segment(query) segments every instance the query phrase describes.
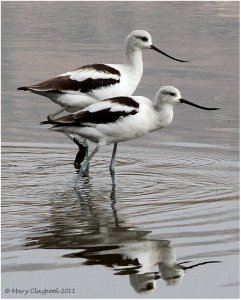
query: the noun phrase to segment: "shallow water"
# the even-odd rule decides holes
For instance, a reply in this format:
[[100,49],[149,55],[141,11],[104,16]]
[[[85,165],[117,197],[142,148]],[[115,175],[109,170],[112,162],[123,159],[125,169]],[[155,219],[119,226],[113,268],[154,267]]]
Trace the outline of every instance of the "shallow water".
[[[237,2],[97,2],[37,2],[4,2],[2,6],[2,167],[2,298],[50,298],[138,298],[140,294],[150,298],[239,298],[239,293],[239,169],[238,132],[239,82],[238,57],[239,19]],[[191,60],[191,64],[179,64],[149,51],[144,52],[144,76],[135,94],[143,95],[153,98],[160,85],[174,85],[181,89],[183,98],[208,106],[220,106],[221,110],[214,112],[207,112],[182,105],[176,108],[173,124],[168,128],[139,139],[120,144],[117,151],[116,173],[117,187],[113,192],[108,167],[111,154],[111,147],[102,148],[91,164],[89,177],[82,178],[81,192],[76,193],[73,188],[75,173],[73,162],[77,149],[60,134],[50,132],[38,123],[57,107],[40,96],[17,92],[16,87],[30,83],[37,82],[83,64],[100,61],[114,63],[122,62],[122,43],[127,33],[136,28],[148,30],[152,35],[154,44],[175,57]]]

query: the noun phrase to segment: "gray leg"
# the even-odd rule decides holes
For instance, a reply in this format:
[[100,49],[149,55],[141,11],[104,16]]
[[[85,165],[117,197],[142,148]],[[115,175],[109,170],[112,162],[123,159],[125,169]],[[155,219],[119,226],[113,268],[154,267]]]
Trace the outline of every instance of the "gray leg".
[[79,146],[79,144],[83,145],[82,144],[79,139],[76,138],[72,135],[66,131],[64,133],[68,138]]
[[68,132],[64,132],[65,135],[74,142],[75,142],[74,139],[74,137],[70,134]]
[[[83,144],[85,147],[86,153],[86,157],[88,157],[89,153],[89,149],[88,140],[84,138],[83,143]],[[88,164],[85,171],[84,175],[87,176],[89,173],[89,164]]]
[[79,142],[76,142],[76,138],[74,138],[74,142],[80,147],[79,143],[80,145],[81,143],[81,146],[85,147],[86,156],[87,158],[89,153],[88,152],[89,148],[88,141],[85,137],[82,142],[78,141]]
[[[78,139],[70,134],[66,131],[63,133],[76,144],[79,148],[79,150],[76,156],[76,158],[74,164],[75,168],[78,169],[81,167],[79,166],[86,157],[88,157],[88,143],[86,139],[82,140],[84,141],[82,142]],[[89,164],[86,168],[85,172],[83,175],[87,176],[89,171]]]
[[115,180],[115,169],[114,167],[116,154],[117,148],[117,143],[115,143],[113,149],[111,161],[109,168],[112,181],[112,185],[114,186],[116,185]]
[[82,144],[87,147],[88,147],[88,142],[86,138],[85,139],[84,137],[83,142]]
[[86,152],[88,156],[88,143],[86,139],[83,140],[83,142],[79,142],[81,141],[69,133],[67,132],[69,131],[65,131],[64,134],[71,140],[76,144],[78,145],[76,146],[83,146],[87,148]]
[[77,189],[79,187],[79,183],[81,178],[85,172],[88,166],[90,161],[96,153],[97,153],[101,146],[98,143],[97,145],[92,152],[87,158],[81,165],[78,175],[75,182],[74,188]]
[[63,108],[60,109],[55,112],[56,113],[50,114],[49,114],[47,118],[49,119],[47,120],[53,120],[55,116],[59,114],[64,111],[66,110]]

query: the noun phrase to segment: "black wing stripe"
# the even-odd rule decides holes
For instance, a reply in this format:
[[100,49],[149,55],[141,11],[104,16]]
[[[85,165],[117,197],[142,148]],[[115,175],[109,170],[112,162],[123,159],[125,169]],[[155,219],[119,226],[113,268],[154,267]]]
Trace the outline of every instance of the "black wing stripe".
[[82,123],[86,123],[101,124],[113,123],[115,122],[122,117],[125,117],[129,115],[135,115],[138,111],[134,109],[129,112],[121,111],[113,111],[115,112],[110,111],[111,109],[112,108],[108,108],[97,112],[92,112],[86,111],[77,122],[77,126],[78,125]]
[[112,79],[114,78],[104,79],[93,79],[89,78],[85,80],[80,82],[76,80],[72,80],[69,76],[61,76],[57,77],[41,83],[27,87],[22,87],[18,89],[25,90],[43,90],[54,92],[61,92],[63,93],[68,90],[79,91],[83,93],[87,93],[99,88],[100,88],[115,84],[120,82],[120,80]]
[[86,65],[81,67],[80,70],[93,69],[97,70],[95,71],[106,73],[120,76],[120,72],[116,69],[107,65],[103,64],[93,64],[91,65]]
[[86,123],[95,124],[104,124],[113,123],[120,119],[122,117],[126,117],[129,115],[135,115],[138,111],[134,109],[129,112],[121,111],[116,111],[112,112],[110,107],[96,112],[83,111],[78,114],[78,118],[75,118],[75,120],[73,120],[73,116],[69,117],[63,117],[56,120],[53,120],[52,123],[53,124],[58,127],[59,126],[86,126]]
[[107,101],[111,101],[112,103],[116,103],[130,107],[137,108],[139,108],[139,103],[137,102],[133,99],[129,97],[122,96],[120,97],[116,97],[108,99],[105,100]]
[[99,88],[105,87],[111,85],[113,85],[120,82],[120,80],[112,79],[114,78],[106,79],[93,79],[89,78],[81,82],[79,82],[79,88],[80,92],[84,93],[88,93]]

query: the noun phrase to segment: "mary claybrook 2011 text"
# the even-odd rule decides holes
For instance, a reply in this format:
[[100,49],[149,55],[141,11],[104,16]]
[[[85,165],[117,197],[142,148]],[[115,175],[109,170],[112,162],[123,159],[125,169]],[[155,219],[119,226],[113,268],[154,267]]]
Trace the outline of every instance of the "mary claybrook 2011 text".
[[42,295],[61,294],[74,294],[75,292],[75,288],[61,288],[47,289],[43,289],[33,288],[29,289],[7,288],[6,290],[5,288],[5,293],[13,294],[18,295],[34,295],[32,294]]

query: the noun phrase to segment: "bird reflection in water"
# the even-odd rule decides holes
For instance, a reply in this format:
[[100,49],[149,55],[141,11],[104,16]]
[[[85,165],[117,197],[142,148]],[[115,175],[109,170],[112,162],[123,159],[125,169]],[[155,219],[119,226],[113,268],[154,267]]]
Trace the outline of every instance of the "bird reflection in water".
[[[157,288],[157,279],[163,279],[167,285],[172,286],[180,284],[187,270],[206,264],[215,263],[220,261],[207,261],[190,265],[191,261],[178,263],[176,259],[175,249],[171,245],[170,240],[152,239],[148,235],[152,232],[139,229],[127,224],[126,218],[118,214],[116,204],[115,191],[111,192],[111,209],[107,209],[108,196],[99,195],[97,191],[93,196],[90,184],[84,192],[77,192],[77,198],[71,192],[62,195],[62,200],[52,200],[52,206],[48,229],[43,232],[36,232],[27,240],[26,247],[37,247],[47,249],[71,249],[71,253],[63,255],[63,257],[81,259],[85,259],[82,265],[102,265],[114,269],[114,275],[128,275],[130,284],[137,293],[144,293],[148,294],[152,292]],[[76,252],[77,248],[81,251]]]
[[[63,257],[74,258],[82,258],[86,259],[85,265],[101,265],[113,268],[114,272],[114,275],[128,275],[130,283],[134,290],[138,293],[148,293],[154,291],[157,286],[157,280],[161,278],[165,281],[168,286],[174,286],[180,284],[185,274],[186,270],[206,264],[215,263],[220,261],[207,261],[187,266],[183,266],[191,261],[179,263],[176,262],[176,256],[175,251],[168,240],[156,240],[146,239],[145,232],[142,231],[143,236],[138,238],[136,234],[141,232],[137,231],[133,231],[133,236],[129,235],[128,239],[122,238],[122,231],[117,232],[120,242],[117,246],[106,246],[86,247],[85,250],[77,253],[67,254]],[[123,235],[127,234],[123,229]],[[156,268],[156,271],[152,270]]]

